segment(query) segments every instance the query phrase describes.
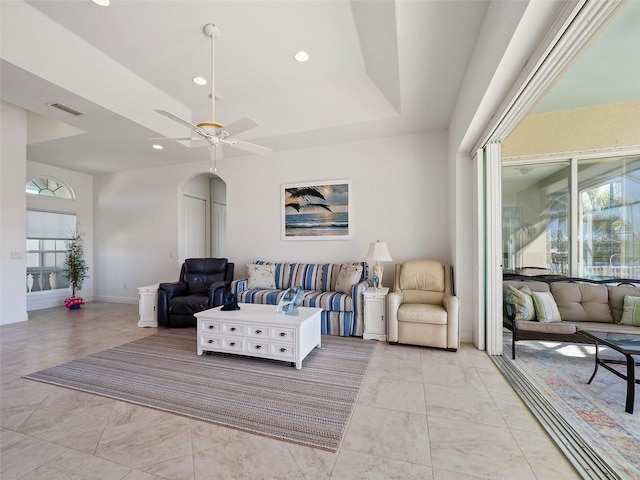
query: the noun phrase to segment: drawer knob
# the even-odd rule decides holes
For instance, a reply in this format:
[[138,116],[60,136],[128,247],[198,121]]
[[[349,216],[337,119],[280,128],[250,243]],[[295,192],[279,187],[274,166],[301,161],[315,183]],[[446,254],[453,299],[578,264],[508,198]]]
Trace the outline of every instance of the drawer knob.
[[210,339],[209,338],[208,343],[212,344],[210,343],[214,343],[214,340]]
[[288,335],[284,332],[281,332],[280,335],[281,337],[285,337]]
[[262,334],[262,330],[256,330],[256,334]]
[[259,350],[260,349],[262,348],[262,345],[256,345],[256,347],[255,348]]
[[230,345],[230,346],[235,347],[236,345],[236,343],[235,342],[231,342]]
[[209,328],[210,329],[214,329],[214,326],[213,325],[209,325],[208,329]]
[[235,329],[237,328],[233,327],[229,329],[231,330],[230,331],[234,332],[237,330]]
[[284,348],[280,348],[280,352],[284,353],[288,350],[287,349],[283,347]]

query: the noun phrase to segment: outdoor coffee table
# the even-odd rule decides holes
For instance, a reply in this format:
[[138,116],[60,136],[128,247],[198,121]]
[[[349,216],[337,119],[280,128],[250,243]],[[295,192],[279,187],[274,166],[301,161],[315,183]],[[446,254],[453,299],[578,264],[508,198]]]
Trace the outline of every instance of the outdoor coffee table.
[[[640,384],[640,380],[635,378],[635,367],[636,363],[633,357],[635,355],[640,355],[640,335],[602,332],[583,330],[579,330],[579,333],[592,340],[596,343],[595,360],[595,366],[593,374],[587,383],[590,384],[597,372],[599,364],[627,382],[626,405],[624,410],[628,413],[633,413],[635,396],[635,384]],[[599,357],[599,345],[604,345],[624,355],[626,360],[603,359]],[[627,368],[626,376],[609,365],[610,364],[626,364]]]
[[301,369],[303,359],[316,347],[321,347],[321,308],[299,307],[299,315],[289,315],[278,313],[276,305],[249,304],[239,303],[240,310],[223,311],[220,306],[194,314],[197,320],[197,354],[201,356],[204,351],[230,353],[293,362],[297,369]]

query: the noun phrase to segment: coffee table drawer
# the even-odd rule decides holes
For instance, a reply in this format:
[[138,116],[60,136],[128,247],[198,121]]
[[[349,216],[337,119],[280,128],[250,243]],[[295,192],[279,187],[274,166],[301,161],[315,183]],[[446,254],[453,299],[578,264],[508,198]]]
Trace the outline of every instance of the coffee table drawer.
[[266,341],[262,341],[258,339],[248,339],[247,342],[247,348],[246,352],[249,354],[259,354],[262,356],[268,355],[270,348],[270,344]]
[[270,354],[274,357],[281,359],[296,359],[296,349],[295,344],[282,344],[274,343],[270,345]]
[[222,323],[221,326],[222,334],[226,336],[237,336],[244,337],[244,331],[245,325],[238,323]]
[[236,339],[234,338],[230,338],[222,337],[220,340],[220,349],[224,351],[237,352],[243,352],[245,347],[245,343],[244,339],[240,338]]
[[201,329],[201,333],[218,334],[222,333],[222,329],[220,323],[221,322],[218,322],[203,320],[200,325]]
[[199,340],[200,348],[207,350],[213,349],[217,349],[221,348],[222,344],[222,338],[216,336],[203,334],[199,336]]
[[254,326],[247,326],[247,336],[253,338],[268,338],[270,334],[270,327],[258,325]]
[[269,332],[272,339],[276,339],[281,342],[296,342],[296,328],[289,328],[285,327],[283,328],[271,328]]

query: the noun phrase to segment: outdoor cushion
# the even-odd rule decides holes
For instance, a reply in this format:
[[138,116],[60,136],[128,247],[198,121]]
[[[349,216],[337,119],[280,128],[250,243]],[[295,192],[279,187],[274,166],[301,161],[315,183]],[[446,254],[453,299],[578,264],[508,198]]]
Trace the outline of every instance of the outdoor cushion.
[[561,317],[563,321],[604,322],[613,323],[613,318],[611,314],[608,299],[608,288],[604,285],[600,285],[585,283],[553,282],[550,287]]
[[634,297],[628,295],[624,297],[624,302],[623,313],[621,319],[620,324],[633,326],[640,327],[640,297]]
[[509,284],[506,296],[506,301],[508,305],[512,305],[515,312],[515,320],[536,320],[536,314],[531,291],[526,285],[519,289],[515,288]]
[[623,304],[625,296],[629,296],[640,297],[640,287],[633,285],[609,285],[608,287],[609,303],[612,316],[615,323],[620,323],[623,311]]
[[535,308],[537,320],[543,323],[561,322],[561,316],[553,296],[550,292],[532,292],[533,301]]

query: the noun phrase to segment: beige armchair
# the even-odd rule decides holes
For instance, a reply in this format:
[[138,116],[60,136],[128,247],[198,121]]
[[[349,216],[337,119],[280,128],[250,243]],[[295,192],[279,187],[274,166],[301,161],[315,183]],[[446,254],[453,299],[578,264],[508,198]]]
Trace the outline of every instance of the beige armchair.
[[388,295],[388,342],[444,348],[455,352],[459,346],[459,302],[457,297],[452,294],[451,270],[449,266],[433,260],[411,260],[401,264],[396,264],[394,291]]

